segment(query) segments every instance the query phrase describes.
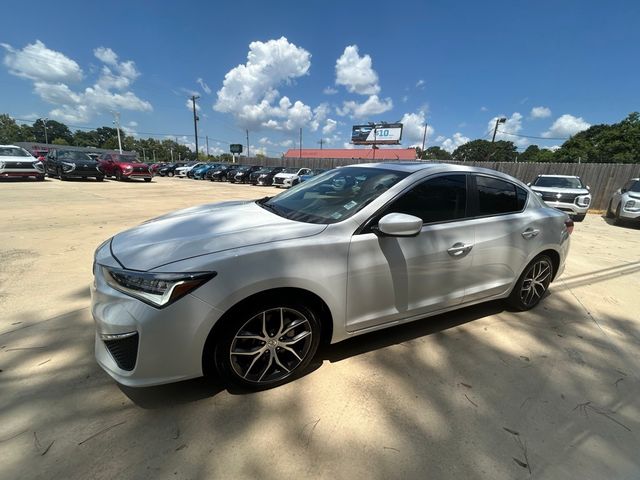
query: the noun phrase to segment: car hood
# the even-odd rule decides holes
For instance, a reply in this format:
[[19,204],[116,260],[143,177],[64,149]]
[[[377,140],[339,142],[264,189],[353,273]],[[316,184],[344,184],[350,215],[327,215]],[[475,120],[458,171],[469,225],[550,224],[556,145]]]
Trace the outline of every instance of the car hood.
[[577,194],[583,195],[590,194],[589,190],[583,189],[562,188],[556,187],[543,187],[531,186],[530,188],[535,191],[543,193],[543,192],[547,193],[561,193],[574,194],[579,195]]
[[146,164],[139,162],[138,162],[117,161],[115,163],[120,166],[130,166],[135,168],[136,167],[144,167],[148,168],[150,167]]
[[283,178],[291,178],[296,177],[299,175],[296,173],[280,173],[276,174],[276,177]]
[[152,220],[117,235],[112,239],[111,250],[116,259],[127,269],[146,271],[180,260],[227,250],[278,241],[306,237],[318,234],[325,229],[327,225],[311,224],[287,220],[264,209],[254,202],[238,201],[204,205],[175,212]]

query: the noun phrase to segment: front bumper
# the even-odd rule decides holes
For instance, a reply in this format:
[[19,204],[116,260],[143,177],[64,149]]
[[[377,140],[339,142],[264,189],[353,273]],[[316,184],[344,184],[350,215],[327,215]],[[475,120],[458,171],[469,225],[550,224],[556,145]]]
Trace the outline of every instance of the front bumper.
[[153,174],[152,174],[148,172],[147,173],[141,172],[131,172],[129,173],[123,172],[123,176],[127,178],[153,178]]
[[0,178],[15,178],[42,177],[45,175],[44,170],[40,171],[36,169],[0,169]]
[[189,294],[163,309],[158,309],[113,289],[105,282],[100,268],[96,266],[94,281],[91,287],[91,311],[96,325],[95,348],[95,357],[100,366],[120,384],[134,387],[153,386],[198,377],[203,374],[202,363],[205,342],[211,329],[222,313],[207,303]]
[[546,200],[545,202],[547,206],[554,208],[567,213],[571,215],[580,215],[588,213],[589,206],[583,207],[579,206],[573,202],[571,203],[566,202],[550,201]]

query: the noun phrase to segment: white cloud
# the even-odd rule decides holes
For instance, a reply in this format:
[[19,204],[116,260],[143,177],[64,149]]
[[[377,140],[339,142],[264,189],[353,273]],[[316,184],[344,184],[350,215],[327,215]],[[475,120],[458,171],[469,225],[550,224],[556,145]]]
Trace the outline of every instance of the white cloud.
[[555,120],[550,129],[542,134],[543,137],[570,137],[581,131],[588,129],[591,125],[581,117],[576,117],[569,114],[564,114]]
[[334,95],[338,93],[338,90],[330,86],[328,86],[322,90],[325,95]]
[[263,42],[257,41],[250,43],[246,62],[230,70],[225,76],[222,87],[217,93],[217,100],[213,108],[217,111],[234,115],[240,126],[255,128],[259,126],[278,129],[291,129],[299,127],[312,120],[313,116],[311,109],[301,101],[291,102],[287,96],[280,97],[276,87],[290,84],[297,78],[307,75],[311,64],[309,52],[289,42],[284,36],[279,39]]
[[322,130],[322,134],[325,135],[330,135],[336,130],[337,124],[338,122],[330,118],[326,120],[326,123]]
[[470,141],[470,138],[466,137],[460,132],[456,132],[452,138],[447,138],[443,140],[441,144],[442,148],[450,153],[460,146]]
[[486,133],[488,135],[492,135],[496,124],[496,120],[503,117],[507,119],[505,123],[499,124],[497,129],[496,140],[501,140],[510,141],[519,146],[525,146],[530,142],[525,138],[516,136],[522,129],[522,121],[523,117],[519,112],[515,112],[509,117],[503,116],[503,115],[495,117],[488,121]]
[[415,86],[417,88],[424,89],[425,83],[426,83],[423,79],[419,79],[421,80],[418,80]]
[[351,45],[346,47],[343,53],[336,61],[336,84],[345,86],[350,93],[355,93],[363,95],[374,95],[380,92],[377,73],[373,70],[371,57],[367,54],[361,57],[359,54],[357,45]]
[[289,148],[293,146],[294,144],[293,140],[289,140],[291,139],[283,141],[280,144],[280,146],[287,148]]
[[383,113],[392,109],[393,105],[391,98],[381,99],[376,95],[371,95],[364,103],[360,104],[354,101],[345,101],[342,108],[337,108],[336,111],[339,115],[344,116],[349,115],[353,118],[364,118]]
[[401,99],[402,102],[405,103],[408,101],[409,97],[406,95],[404,95]]
[[196,81],[200,86],[205,93],[207,94],[211,94],[212,91],[210,87],[206,84],[202,78],[198,78]]
[[538,119],[550,117],[552,114],[551,110],[547,107],[541,106],[537,106],[539,107],[533,107],[530,113],[530,117],[534,119]]
[[480,109],[481,112],[485,112],[489,110],[488,109],[486,106],[481,106]]
[[[424,111],[420,111],[416,113],[405,113],[400,121],[403,125],[403,141],[410,146],[421,146],[424,135],[424,128],[426,120]],[[427,141],[434,136],[435,131],[429,124],[427,127]]]
[[[192,112],[193,110],[193,104],[191,100],[192,99],[186,99],[186,101],[185,105],[187,109],[188,110]],[[196,112],[200,112],[201,108],[199,104],[196,101]]]
[[10,45],[5,43],[0,44],[7,52],[3,62],[11,74],[36,81],[53,82],[76,82],[81,80],[83,76],[82,68],[73,60],[61,53],[47,48],[41,41],[37,40],[34,44],[29,44],[21,50],[15,49]]
[[12,74],[33,80],[34,92],[44,101],[56,106],[48,115],[54,118],[71,123],[85,123],[97,114],[113,110],[151,111],[152,107],[150,103],[137,97],[132,91],[126,91],[140,74],[132,60],[119,62],[117,54],[109,48],[99,47],[94,50],[94,56],[104,64],[95,83],[81,91],[72,90],[67,83],[82,80],[82,71],[77,63],[63,54],[49,49],[39,40],[21,50],[15,50],[10,45],[2,44],[9,53],[5,57],[4,63]]

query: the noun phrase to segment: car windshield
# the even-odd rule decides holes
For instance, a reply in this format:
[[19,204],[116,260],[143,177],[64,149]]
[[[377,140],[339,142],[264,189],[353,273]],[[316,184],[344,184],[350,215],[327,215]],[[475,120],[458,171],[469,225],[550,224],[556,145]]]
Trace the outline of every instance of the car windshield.
[[272,169],[271,167],[267,168],[261,168],[256,171],[256,173],[260,173],[261,174],[265,173],[269,173],[273,170]]
[[30,157],[31,155],[26,151],[21,148],[17,147],[0,147],[0,156],[9,156],[26,157]]
[[630,186],[629,191],[631,192],[640,193],[640,180],[637,180]]
[[562,188],[579,189],[584,188],[584,185],[580,179],[575,177],[538,177],[533,185],[539,187],[558,188]]
[[117,160],[121,162],[138,163],[138,160],[136,156],[132,155],[121,155]]
[[58,159],[64,160],[83,161],[93,161],[93,159],[86,154],[82,152],[76,151],[67,151],[63,150],[58,152]]
[[318,176],[266,201],[258,201],[259,205],[285,218],[308,223],[329,224],[347,219],[405,177],[409,173],[378,168],[356,167],[343,167]]
[[296,173],[300,170],[298,169],[300,168],[290,167],[281,171],[280,173],[290,173],[288,174]]

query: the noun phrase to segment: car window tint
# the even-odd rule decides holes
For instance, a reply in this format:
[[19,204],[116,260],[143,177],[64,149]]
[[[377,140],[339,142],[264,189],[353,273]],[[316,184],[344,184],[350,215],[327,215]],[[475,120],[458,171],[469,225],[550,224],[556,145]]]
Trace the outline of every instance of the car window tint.
[[522,210],[526,199],[526,191],[523,198],[516,190],[518,187],[510,182],[487,176],[476,176],[476,182],[478,194],[478,215],[482,216],[515,212]]
[[402,213],[412,215],[420,218],[426,223],[439,222],[460,219],[466,217],[466,175],[458,174],[441,176],[427,180],[414,187],[386,209],[385,213]]
[[516,186],[517,198],[517,211],[523,210],[526,204],[527,196],[527,192],[522,188]]

